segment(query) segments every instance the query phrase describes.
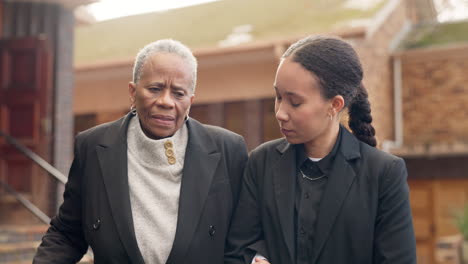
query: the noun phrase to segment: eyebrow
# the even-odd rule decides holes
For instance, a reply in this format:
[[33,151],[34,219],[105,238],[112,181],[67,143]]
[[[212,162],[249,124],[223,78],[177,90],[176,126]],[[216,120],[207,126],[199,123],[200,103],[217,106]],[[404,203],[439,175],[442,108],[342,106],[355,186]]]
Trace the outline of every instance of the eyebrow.
[[[296,96],[302,98],[302,96],[296,93],[290,91],[286,91],[285,94],[289,96]],[[273,85],[274,88],[277,93],[279,93],[278,88],[276,85]]]
[[[146,87],[158,86],[159,87],[166,87],[166,84],[163,82],[154,82],[152,83],[151,83],[145,86]],[[186,89],[182,87],[177,85],[171,84],[171,87],[170,88],[174,90],[180,90],[187,91],[190,89]]]
[[144,86],[146,87],[159,86],[157,87],[164,86],[165,86],[165,84],[161,82],[154,82],[150,83]]
[[176,86],[172,86],[171,89],[176,91],[180,91],[185,93],[189,93],[189,90],[187,89],[185,89],[181,87]]

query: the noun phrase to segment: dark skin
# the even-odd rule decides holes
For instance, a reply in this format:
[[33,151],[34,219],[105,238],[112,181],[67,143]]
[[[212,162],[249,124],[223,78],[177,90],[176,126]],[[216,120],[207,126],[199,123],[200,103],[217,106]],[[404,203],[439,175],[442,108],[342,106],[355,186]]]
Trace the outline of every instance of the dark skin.
[[188,64],[179,56],[175,54],[163,53],[155,53],[148,58],[141,68],[141,76],[137,83],[130,82],[128,87],[131,100],[135,106],[143,131],[149,138],[158,139],[169,137],[175,134],[177,130],[181,128],[188,114],[194,98],[192,84],[192,70]]

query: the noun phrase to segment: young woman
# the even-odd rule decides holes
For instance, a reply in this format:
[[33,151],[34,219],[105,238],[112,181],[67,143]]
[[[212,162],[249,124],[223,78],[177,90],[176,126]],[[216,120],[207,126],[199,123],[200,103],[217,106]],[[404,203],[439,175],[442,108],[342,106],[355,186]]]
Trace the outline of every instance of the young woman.
[[[376,149],[376,141],[367,91],[362,84],[363,72],[357,55],[349,44],[339,39],[321,36],[304,38],[293,45],[283,54],[276,76],[274,86],[276,92],[275,113],[284,138],[265,143],[252,152],[245,171],[241,195],[228,237],[225,263],[271,263],[275,264],[306,263],[340,264],[345,263],[416,263],[416,249],[409,199],[406,167],[402,159]],[[339,123],[344,109],[348,109],[351,133]]]

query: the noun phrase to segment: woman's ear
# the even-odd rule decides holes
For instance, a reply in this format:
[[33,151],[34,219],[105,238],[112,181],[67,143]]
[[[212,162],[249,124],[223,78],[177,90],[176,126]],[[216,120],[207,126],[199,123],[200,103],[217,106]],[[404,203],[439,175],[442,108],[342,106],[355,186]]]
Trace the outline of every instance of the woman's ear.
[[335,115],[339,113],[343,110],[345,104],[344,99],[341,95],[337,95],[331,99],[331,108],[332,106],[333,115]]
[[[129,93],[131,99],[132,97],[134,101],[135,98],[136,88],[136,84],[133,82],[129,82],[128,87],[128,89]],[[133,101],[132,101],[133,104],[135,102]]]

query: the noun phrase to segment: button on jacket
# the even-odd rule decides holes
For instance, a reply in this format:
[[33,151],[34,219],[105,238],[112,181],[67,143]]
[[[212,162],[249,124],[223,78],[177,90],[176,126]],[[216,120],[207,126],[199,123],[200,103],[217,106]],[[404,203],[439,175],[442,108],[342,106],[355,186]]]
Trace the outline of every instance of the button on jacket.
[[[64,200],[58,214],[51,222],[51,226],[44,237],[35,257],[33,263],[75,263],[83,256],[89,245],[93,250],[96,263],[143,263],[143,259],[138,247],[135,235],[130,204],[127,170],[127,144],[126,134],[129,122],[133,115],[129,114],[119,120],[98,126],[79,134],[75,142],[75,156],[65,189]],[[238,199],[238,193],[247,156],[246,146],[241,136],[221,128],[204,125],[189,117],[187,124],[189,133],[181,184],[178,219],[174,243],[167,263],[223,263],[225,240],[231,220],[232,213]]]

